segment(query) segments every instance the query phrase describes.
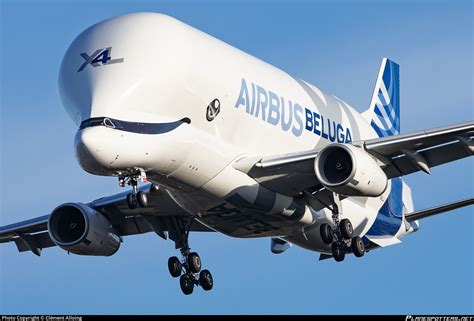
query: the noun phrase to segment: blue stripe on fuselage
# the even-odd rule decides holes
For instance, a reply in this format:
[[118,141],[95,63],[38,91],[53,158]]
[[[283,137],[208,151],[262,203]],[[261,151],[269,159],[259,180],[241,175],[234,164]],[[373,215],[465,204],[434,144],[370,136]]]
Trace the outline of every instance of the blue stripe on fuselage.
[[394,236],[398,231],[402,223],[403,202],[402,197],[402,180],[399,178],[395,178],[389,181],[391,184],[391,191],[387,199],[381,207],[373,224],[366,234],[368,236]]

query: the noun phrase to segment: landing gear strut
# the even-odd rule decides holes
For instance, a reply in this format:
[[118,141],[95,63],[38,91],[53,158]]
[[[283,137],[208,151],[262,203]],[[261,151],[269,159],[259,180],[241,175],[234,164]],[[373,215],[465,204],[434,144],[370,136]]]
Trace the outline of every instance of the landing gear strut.
[[182,260],[175,256],[169,258],[168,263],[168,268],[171,276],[175,278],[180,277],[180,285],[182,292],[186,295],[192,294],[195,286],[201,286],[206,291],[213,289],[213,281],[212,274],[207,270],[201,270],[202,266],[201,258],[199,256],[196,252],[191,252],[188,242],[189,230],[192,223],[192,217],[186,224],[176,218],[171,219],[175,228],[171,231],[170,229],[170,238],[174,240],[176,244],[176,248],[180,249]]
[[124,176],[119,176],[118,180],[121,187],[125,187],[125,184],[132,186],[133,191],[127,195],[127,204],[130,209],[134,209],[138,207],[138,206],[143,207],[147,207],[148,203],[148,199],[146,193],[142,191],[138,191],[138,182],[140,175],[135,173],[134,175]]
[[353,237],[353,227],[351,222],[347,219],[340,220],[340,215],[339,211],[340,203],[339,196],[334,193],[334,201],[332,205],[332,218],[335,226],[334,230],[327,222],[320,225],[320,233],[322,241],[326,244],[331,244],[332,255],[337,262],[343,261],[346,253],[353,252],[356,257],[360,257],[364,255],[365,251],[365,247],[363,242],[359,236]]

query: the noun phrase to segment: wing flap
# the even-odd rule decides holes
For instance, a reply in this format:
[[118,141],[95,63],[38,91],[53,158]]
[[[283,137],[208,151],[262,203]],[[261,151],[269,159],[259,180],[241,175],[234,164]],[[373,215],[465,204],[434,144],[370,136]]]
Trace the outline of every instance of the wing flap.
[[41,232],[33,235],[27,234],[20,234],[15,238],[13,240],[17,247],[19,252],[31,251],[39,257],[42,249],[55,246],[55,245],[51,239],[48,232]]
[[[457,141],[418,152],[425,161],[428,168],[434,167],[440,165],[467,157],[471,156],[472,154],[465,146],[464,144],[458,141]],[[411,158],[405,154],[393,159],[392,160],[391,164],[383,168],[388,178],[392,178],[410,174],[415,172],[420,171],[420,167],[416,165],[416,162]]]

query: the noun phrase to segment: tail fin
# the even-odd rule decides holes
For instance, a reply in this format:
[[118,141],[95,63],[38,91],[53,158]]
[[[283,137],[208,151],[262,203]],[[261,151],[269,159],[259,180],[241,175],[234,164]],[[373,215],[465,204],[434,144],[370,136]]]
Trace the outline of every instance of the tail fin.
[[395,135],[400,133],[400,107],[399,84],[399,65],[396,63],[386,58],[383,58],[379,71],[369,109],[363,113],[364,118],[368,121],[380,137]]

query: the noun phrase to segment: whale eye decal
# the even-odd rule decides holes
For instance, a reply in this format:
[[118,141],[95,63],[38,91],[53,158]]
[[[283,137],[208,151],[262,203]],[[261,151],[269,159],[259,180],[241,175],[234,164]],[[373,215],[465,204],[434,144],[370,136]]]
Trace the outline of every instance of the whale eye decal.
[[107,127],[111,128],[115,128],[115,125],[112,120],[108,118],[104,118],[103,124]]
[[208,106],[206,112],[206,118],[209,122],[210,121],[214,120],[219,113],[220,111],[220,102],[218,99],[214,99]]

